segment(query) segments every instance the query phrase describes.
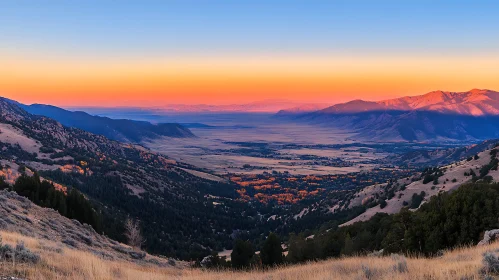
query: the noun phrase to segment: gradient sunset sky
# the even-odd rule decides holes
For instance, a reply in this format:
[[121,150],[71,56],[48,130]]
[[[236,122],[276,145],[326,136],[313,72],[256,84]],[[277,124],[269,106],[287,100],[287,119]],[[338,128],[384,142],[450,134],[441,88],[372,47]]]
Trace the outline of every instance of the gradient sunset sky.
[[64,106],[159,106],[165,104],[228,104],[270,99],[285,99],[294,101],[335,103],[355,99],[377,100],[401,96],[422,94],[434,90],[465,91],[474,88],[499,89],[499,1],[367,1],[295,1],[291,0],[163,1],[110,1],[0,0],[0,95],[26,103],[43,103]]

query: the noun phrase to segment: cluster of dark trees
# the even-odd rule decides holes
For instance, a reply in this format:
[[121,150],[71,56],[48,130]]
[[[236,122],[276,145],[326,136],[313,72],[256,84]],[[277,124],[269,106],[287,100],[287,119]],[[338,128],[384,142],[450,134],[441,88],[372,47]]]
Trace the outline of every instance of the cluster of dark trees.
[[443,171],[439,168],[435,167],[431,168],[428,168],[424,169],[421,176],[423,179],[423,184],[426,184],[433,181],[433,184],[438,184],[438,178],[444,175]]
[[[411,202],[409,206],[410,209],[417,209],[420,205],[424,199],[426,195],[427,194],[423,191],[421,191],[420,194],[418,194],[414,193],[411,198]],[[405,206],[405,203],[404,204]]]
[[102,219],[99,213],[95,210],[90,202],[77,190],[73,188],[69,189],[67,194],[61,191],[56,189],[52,183],[45,180],[41,181],[39,175],[35,172],[33,176],[28,176],[24,174],[17,179],[13,187],[13,190],[22,196],[26,197],[34,203],[40,206],[54,209],[64,216],[90,225],[99,233],[102,229]]
[[[498,168],[499,161],[496,156],[498,151],[499,150],[493,149],[490,151],[490,157],[491,155],[490,162],[486,165],[482,166],[480,170],[479,171],[479,175],[478,179],[484,179],[488,174],[490,170],[497,170]],[[473,177],[473,181],[476,181],[476,175],[474,179]]]
[[1,176],[0,179],[0,190],[9,189],[12,187],[7,183],[6,184],[4,176]]
[[223,200],[223,206],[214,205],[204,197],[208,193],[221,197],[225,196],[229,191],[235,192],[233,186],[225,183],[202,181],[191,181],[194,179],[177,177],[173,175],[167,177],[174,184],[180,183],[190,185],[182,192],[183,196],[166,188],[162,190],[151,190],[138,196],[133,194],[124,184],[120,177],[103,174],[95,172],[92,176],[65,173],[59,171],[43,171],[40,175],[59,183],[76,188],[94,201],[107,206],[98,208],[102,214],[103,221],[103,232],[112,239],[122,242],[127,241],[123,234],[125,230],[123,222],[129,217],[140,221],[141,229],[145,240],[144,249],[150,253],[172,257],[184,260],[200,260],[209,255],[213,251],[220,251],[224,249],[232,249],[234,244],[227,229],[239,229],[238,238],[251,240],[255,244],[261,244],[253,237],[260,236],[261,231],[271,231],[271,225],[252,218],[257,215],[253,206],[236,200],[228,199]]
[[488,183],[492,182],[493,178],[492,176],[488,175],[490,170],[496,170],[498,169],[499,161],[497,158],[498,149],[492,149],[490,152],[490,159],[489,163],[481,167],[479,171],[479,172],[478,176],[475,171],[471,169],[467,172],[464,173],[465,176],[472,176],[471,180],[472,182],[476,182],[479,180],[481,180]]
[[253,244],[248,240],[237,239],[234,244],[231,256],[231,260],[227,261],[225,257],[220,257],[214,252],[202,265],[208,268],[230,268],[237,269],[260,268],[271,267],[285,263],[285,258],[283,254],[283,250],[280,238],[274,233],[270,233],[264,242],[259,254],[256,254]]
[[365,253],[383,249],[385,253],[392,253],[423,254],[429,256],[435,255],[441,250],[454,247],[475,244],[480,240],[485,230],[499,228],[498,216],[499,210],[499,184],[493,183],[478,182],[464,185],[452,193],[442,193],[431,198],[429,202],[422,205],[419,210],[413,212],[405,208],[399,214],[389,215],[379,213],[369,220],[364,222],[359,222],[349,226],[339,227],[318,233],[312,238],[307,239],[304,234],[296,235],[291,235],[288,242],[289,250],[286,260],[291,263]]

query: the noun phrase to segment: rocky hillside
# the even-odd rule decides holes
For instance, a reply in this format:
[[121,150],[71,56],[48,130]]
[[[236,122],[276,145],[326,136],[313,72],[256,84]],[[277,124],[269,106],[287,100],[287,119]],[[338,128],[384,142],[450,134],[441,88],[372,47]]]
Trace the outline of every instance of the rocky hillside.
[[386,158],[386,161],[398,166],[418,167],[437,166],[446,165],[474,155],[487,149],[499,142],[499,139],[491,139],[475,144],[451,148],[435,149],[430,150],[424,149],[420,149],[405,153],[393,155]]
[[[95,246],[88,245],[87,241],[77,241],[77,248],[62,242],[57,232],[49,232],[58,236],[55,240],[47,239],[42,236],[21,234],[0,229],[1,247],[2,243],[11,248],[20,248],[24,252],[36,256],[36,262],[17,261],[14,266],[10,259],[0,259],[0,279],[10,280],[25,279],[66,279],[89,280],[134,279],[168,279],[203,280],[228,279],[232,280],[305,279],[433,279],[494,279],[497,275],[497,253],[499,249],[499,243],[493,243],[481,246],[460,247],[456,249],[443,252],[437,257],[426,258],[422,256],[412,257],[398,254],[384,255],[378,252],[361,254],[353,257],[334,258],[322,261],[313,261],[303,264],[282,266],[268,269],[231,271],[223,269],[211,270],[187,268],[184,263],[148,255],[141,259],[130,258],[130,253],[121,252],[127,246],[103,239],[96,241]],[[65,235],[70,238],[79,239],[78,235],[91,236],[91,232],[73,233],[83,227],[70,221],[63,222],[58,220],[54,225],[42,216],[35,216],[41,219],[33,222],[40,225],[40,232],[46,229],[50,231],[52,226],[57,226],[61,230],[70,229],[70,233]],[[99,254],[99,246],[106,248],[106,255]],[[32,228],[31,223],[15,220]],[[14,200],[15,207],[23,207]],[[120,250],[113,250],[115,246],[120,246]]]
[[16,173],[11,169],[26,165],[30,170],[37,171],[43,178],[64,186],[73,187],[84,193],[94,204],[105,218],[104,232],[116,240],[123,240],[122,223],[126,217],[131,216],[141,221],[147,240],[145,248],[155,253],[183,258],[191,258],[208,255],[212,250],[220,250],[232,243],[227,229],[237,228],[243,230],[253,228],[256,222],[247,217],[241,218],[243,204],[233,200],[236,196],[233,186],[224,182],[213,181],[195,176],[196,172],[189,172],[194,167],[170,160],[163,155],[151,152],[140,146],[113,141],[103,136],[94,134],[75,128],[67,127],[47,117],[32,115],[10,102],[0,99],[0,157],[7,172]]
[[57,243],[57,247],[50,248],[51,251],[62,253],[66,247],[83,251],[89,252],[101,258],[109,260],[122,260],[140,263],[150,263],[158,265],[169,266],[175,263],[173,260],[152,256],[123,244],[117,242],[103,235],[96,233],[92,227],[86,224],[82,224],[75,220],[71,220],[60,215],[58,212],[48,208],[43,208],[34,204],[26,198],[18,195],[14,192],[3,190],[0,194],[0,230],[3,231],[18,233],[24,236]]
[[492,147],[487,149],[465,159],[448,164],[440,167],[428,168],[424,170],[421,174],[408,178],[392,181],[385,184],[374,185],[360,190],[351,201],[349,205],[350,208],[361,205],[371,205],[365,212],[343,225],[353,224],[358,221],[367,221],[377,213],[383,213],[392,214],[397,213],[403,208],[417,209],[422,204],[429,200],[431,197],[443,192],[449,192],[468,182],[487,181],[485,182],[499,181],[499,175],[498,166],[499,160],[497,156],[499,149],[496,144]]

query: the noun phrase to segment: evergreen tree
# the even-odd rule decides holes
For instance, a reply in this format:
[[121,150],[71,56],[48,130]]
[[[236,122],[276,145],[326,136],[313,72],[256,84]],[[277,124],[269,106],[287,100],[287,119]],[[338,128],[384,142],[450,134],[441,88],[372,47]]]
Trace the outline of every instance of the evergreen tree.
[[302,262],[306,260],[306,258],[304,253],[305,251],[306,243],[302,236],[296,236],[295,234],[291,234],[289,239],[288,246],[288,253],[287,257],[288,261],[293,262],[291,263]]
[[347,255],[351,255],[354,251],[353,246],[353,242],[351,237],[349,233],[348,232],[345,238],[345,241],[344,246],[342,252],[342,254]]
[[9,189],[10,189],[10,185],[9,184],[5,182],[5,176],[1,176],[0,179],[0,190]]
[[233,267],[239,269],[245,268],[249,267],[250,263],[251,260],[255,253],[252,245],[249,241],[245,241],[240,239],[237,239],[234,246],[233,250],[231,254],[231,262]]
[[264,265],[271,266],[281,264],[283,261],[283,252],[280,239],[279,238],[275,233],[270,233],[265,242],[261,251],[261,256],[262,262]]

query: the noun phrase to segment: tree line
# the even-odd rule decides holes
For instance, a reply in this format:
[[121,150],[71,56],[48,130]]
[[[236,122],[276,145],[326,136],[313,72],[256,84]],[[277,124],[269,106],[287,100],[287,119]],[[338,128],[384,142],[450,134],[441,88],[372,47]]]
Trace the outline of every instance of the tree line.
[[408,207],[403,208],[399,213],[390,215],[383,213],[378,213],[367,221],[356,223],[348,226],[325,229],[313,235],[291,233],[287,241],[288,254],[284,256],[279,237],[273,233],[268,236],[261,248],[261,253],[257,255],[250,241],[239,239],[235,241],[230,261],[213,253],[202,265],[206,267],[241,269],[266,267],[288,263],[295,263],[377,252],[381,254],[399,253],[410,254],[422,254],[428,256],[436,256],[443,250],[460,246],[474,245],[482,238],[484,231],[499,228],[499,183],[474,182],[464,185],[452,193],[441,193],[433,197],[416,211],[410,211]]
[[434,256],[442,250],[459,246],[475,244],[479,241],[486,230],[498,228],[499,198],[499,184],[495,183],[491,184],[481,182],[465,184],[452,193],[442,193],[433,197],[418,210],[413,212],[407,208],[403,208],[400,213],[391,215],[383,213],[378,213],[368,221],[356,223],[348,226],[332,228],[308,238],[304,234],[291,235],[288,242],[289,250],[286,260],[291,263],[368,253],[381,250],[385,253],[423,254],[429,256]]
[[201,261],[200,265],[207,268],[231,268],[235,269],[264,268],[271,267],[282,264],[285,262],[281,240],[276,234],[271,232],[265,240],[259,254],[255,253],[255,248],[250,240],[236,239],[231,254],[231,259],[227,261],[226,257],[221,257],[215,252]]
[[[15,182],[12,188],[17,194],[27,198],[34,203],[42,207],[51,208],[57,211],[63,216],[72,219],[78,220],[79,222],[89,224],[98,232],[102,232],[102,217],[93,207],[91,203],[86,199],[84,195],[74,188],[69,188],[67,194],[55,188],[54,184],[48,181],[40,179],[39,175],[35,172],[33,176],[29,176],[25,174],[21,175]],[[1,179],[0,186],[6,189],[11,187],[2,180]]]

